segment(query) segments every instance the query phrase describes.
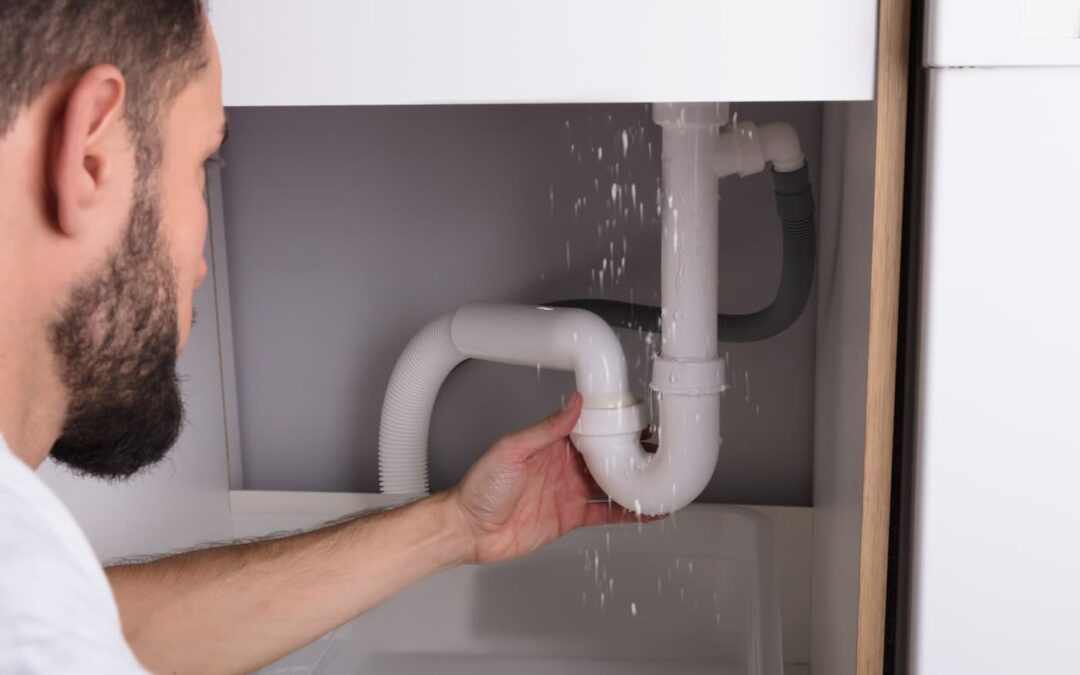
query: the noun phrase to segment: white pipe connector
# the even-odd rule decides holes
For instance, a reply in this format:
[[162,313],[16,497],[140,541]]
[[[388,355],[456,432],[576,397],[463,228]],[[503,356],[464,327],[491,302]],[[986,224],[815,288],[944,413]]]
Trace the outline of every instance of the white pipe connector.
[[783,173],[799,170],[805,163],[797,133],[791,125],[784,123],[772,123],[758,126],[751,121],[741,121],[734,124],[727,130],[719,134],[714,158],[715,172],[721,178],[732,175],[745,177],[764,170],[770,163],[776,171]]

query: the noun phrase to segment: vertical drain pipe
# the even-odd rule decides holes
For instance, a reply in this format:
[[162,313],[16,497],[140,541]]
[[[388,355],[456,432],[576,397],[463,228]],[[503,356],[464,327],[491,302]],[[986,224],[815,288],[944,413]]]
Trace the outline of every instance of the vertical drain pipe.
[[695,498],[705,489],[715,470],[720,448],[719,397],[725,385],[725,363],[718,357],[717,338],[719,244],[718,179],[715,166],[719,130],[728,122],[729,106],[725,103],[658,103],[653,106],[654,122],[662,128],[662,178],[665,192],[662,214],[661,276],[662,328],[661,353],[654,359],[651,388],[659,394],[660,422],[660,447],[665,448],[665,461],[678,463],[683,455],[694,455],[698,473],[689,478],[689,484],[671,485],[675,504],[681,505]]
[[728,104],[662,104],[653,104],[654,121],[663,128],[663,185],[661,271],[662,297],[662,352],[654,359],[651,387],[659,396],[659,445],[655,456],[642,455],[637,440],[625,434],[589,433],[590,411],[583,411],[581,428],[572,437],[598,483],[616,502],[646,515],[664,514],[685,507],[705,490],[715,470],[720,448],[719,397],[725,385],[725,363],[718,357],[717,340],[718,289],[718,178],[715,167],[719,128],[727,122]]

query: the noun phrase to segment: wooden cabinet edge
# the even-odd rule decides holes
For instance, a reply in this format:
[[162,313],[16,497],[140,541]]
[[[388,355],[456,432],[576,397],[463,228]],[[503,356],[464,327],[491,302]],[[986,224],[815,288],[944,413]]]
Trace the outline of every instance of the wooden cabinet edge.
[[856,674],[877,675],[883,672],[886,592],[897,351],[900,275],[911,10],[910,0],[881,0],[879,7],[876,97],[876,145],[873,207],[866,415],[865,427],[858,618],[857,623]]

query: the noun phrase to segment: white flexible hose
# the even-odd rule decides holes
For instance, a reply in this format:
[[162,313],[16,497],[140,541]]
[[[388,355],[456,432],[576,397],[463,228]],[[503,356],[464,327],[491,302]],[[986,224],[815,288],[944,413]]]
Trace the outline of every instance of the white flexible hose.
[[451,338],[451,327],[454,313],[448,313],[429,323],[410,341],[400,357],[389,382],[382,412],[379,433],[379,464],[380,486],[383,494],[424,495],[429,493],[427,448],[431,417],[437,395],[445,379],[456,366],[468,358],[455,347]]

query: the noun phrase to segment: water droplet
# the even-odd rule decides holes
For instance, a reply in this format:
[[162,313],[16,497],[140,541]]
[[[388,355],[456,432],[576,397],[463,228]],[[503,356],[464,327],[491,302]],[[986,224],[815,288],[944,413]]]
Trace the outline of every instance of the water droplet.
[[629,140],[628,132],[625,130],[623,130],[621,136],[622,140],[623,156],[626,157],[628,152]]
[[631,615],[635,617],[637,616],[637,610],[636,603],[632,602],[630,603]]

